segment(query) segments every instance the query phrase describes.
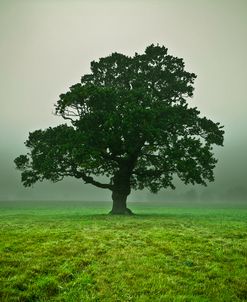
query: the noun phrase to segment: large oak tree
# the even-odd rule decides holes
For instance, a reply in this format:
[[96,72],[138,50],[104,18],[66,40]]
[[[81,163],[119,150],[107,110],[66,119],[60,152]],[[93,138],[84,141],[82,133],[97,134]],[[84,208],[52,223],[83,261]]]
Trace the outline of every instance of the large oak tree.
[[[111,213],[116,214],[127,214],[131,213],[126,204],[127,197],[133,189],[141,189],[148,188],[152,193],[168,187],[174,188],[173,178],[176,174],[184,183],[201,184],[214,180],[213,170],[217,161],[213,155],[213,145],[222,145],[224,132],[221,125],[205,117],[201,117],[198,109],[188,106],[187,101],[193,94],[193,85],[196,75],[185,71],[183,59],[168,55],[166,47],[153,44],[147,47],[144,54],[136,54],[132,57],[118,53],[114,53],[91,63],[91,73],[83,76],[80,83],[73,85],[66,94],[61,94],[56,106],[56,114],[64,118],[66,123],[58,126],[32,132],[25,143],[30,152],[15,159],[15,164],[22,172],[22,181],[25,186],[32,186],[36,181],[50,180],[54,182],[60,181],[66,176],[71,176],[100,188],[112,191],[113,206]],[[101,183],[99,176],[104,176],[105,183]]]

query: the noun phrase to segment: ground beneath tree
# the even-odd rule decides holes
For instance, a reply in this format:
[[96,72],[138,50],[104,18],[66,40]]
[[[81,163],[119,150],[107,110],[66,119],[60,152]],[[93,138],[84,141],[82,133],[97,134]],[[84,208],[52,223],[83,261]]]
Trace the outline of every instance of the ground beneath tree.
[[229,301],[245,301],[247,294],[246,270],[247,232],[247,208],[236,208],[222,209],[182,207],[178,208],[147,204],[132,204],[131,207],[137,215],[130,216],[108,215],[110,204],[68,203],[30,203],[20,203],[0,203],[1,250],[0,277],[2,284],[0,291],[0,300],[4,302],[21,301],[122,301]]

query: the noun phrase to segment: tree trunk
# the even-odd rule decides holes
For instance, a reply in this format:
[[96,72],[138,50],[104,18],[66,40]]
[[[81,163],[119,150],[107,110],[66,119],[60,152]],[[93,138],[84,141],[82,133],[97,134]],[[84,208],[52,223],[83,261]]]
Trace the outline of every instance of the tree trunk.
[[110,214],[114,214],[129,215],[133,214],[131,210],[127,208],[127,198],[128,194],[122,192],[113,191],[112,196],[113,204],[112,209],[110,212]]
[[130,178],[131,172],[128,166],[124,166],[126,167],[123,167],[114,175],[113,180],[112,198],[113,202],[112,210],[111,210],[110,214],[121,214],[128,215],[133,214],[131,210],[127,208],[127,198],[131,191],[130,184]]

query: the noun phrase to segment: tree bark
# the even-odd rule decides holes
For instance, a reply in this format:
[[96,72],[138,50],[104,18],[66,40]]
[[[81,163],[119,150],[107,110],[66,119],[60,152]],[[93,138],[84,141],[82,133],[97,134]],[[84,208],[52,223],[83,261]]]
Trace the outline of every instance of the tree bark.
[[110,214],[114,214],[129,215],[133,214],[131,210],[128,208],[127,207],[127,198],[128,194],[115,191],[113,191],[112,196],[113,204],[112,209],[110,212]]
[[113,178],[112,196],[113,204],[112,209],[109,214],[119,214],[128,215],[133,214],[131,210],[127,208],[127,198],[131,191],[130,185],[130,181],[131,171],[128,166],[125,166],[117,172],[116,173]]

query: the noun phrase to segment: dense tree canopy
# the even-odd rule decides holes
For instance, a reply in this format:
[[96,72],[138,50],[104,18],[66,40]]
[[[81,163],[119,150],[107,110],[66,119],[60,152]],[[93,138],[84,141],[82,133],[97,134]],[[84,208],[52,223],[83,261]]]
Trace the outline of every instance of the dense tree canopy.
[[[214,180],[213,169],[217,161],[213,155],[213,145],[223,145],[223,136],[224,132],[219,124],[199,115],[199,110],[188,106],[187,99],[193,96],[193,83],[197,75],[184,71],[184,60],[167,54],[167,48],[153,44],[147,47],[144,54],[135,54],[132,58],[119,53],[114,53],[91,63],[91,73],[83,76],[80,83],[73,85],[66,94],[61,94],[56,106],[56,114],[63,117],[67,122],[59,126],[30,133],[26,145],[30,150],[27,155],[22,155],[15,159],[16,167],[22,171],[22,181],[25,186],[29,186],[38,181],[46,180],[57,181],[61,180],[66,176],[72,176],[101,188],[112,190],[113,206],[112,213],[131,213],[126,204],[126,199],[132,189],[142,189],[147,188],[152,192],[156,192],[163,188],[174,187],[173,178],[176,174],[184,183],[201,184]],[[96,176],[105,176],[106,183],[101,183]]]

